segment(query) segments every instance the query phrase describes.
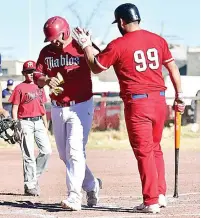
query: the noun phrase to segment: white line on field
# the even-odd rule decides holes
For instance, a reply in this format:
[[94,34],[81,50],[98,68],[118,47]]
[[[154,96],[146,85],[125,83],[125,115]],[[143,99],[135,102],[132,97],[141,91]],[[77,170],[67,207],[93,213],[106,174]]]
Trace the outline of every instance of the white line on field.
[[[110,196],[104,195],[106,196],[100,196],[100,200],[102,197],[102,199],[107,198],[114,198],[112,199],[119,198],[117,199],[122,198],[139,198],[139,200],[142,199],[142,196],[133,196],[129,195],[125,196],[127,195],[123,196],[122,195],[120,196]],[[194,192],[190,193],[183,193],[179,194],[179,196],[183,196],[194,195],[200,195],[200,192]],[[171,195],[167,195],[168,198],[173,198],[173,196]]]
[[[178,205],[177,203],[176,207],[183,207],[188,205],[188,208],[190,206],[194,207],[195,206],[200,206],[200,204],[196,203],[190,203],[192,204],[186,203],[188,204],[183,204],[179,203]],[[167,208],[168,208],[172,207],[170,208],[174,207],[176,206],[175,205],[171,205],[169,206],[168,204]]]
[[[57,217],[52,215],[48,215],[36,213],[30,209],[26,210],[25,209],[23,210],[19,210],[15,211],[5,212],[0,211],[0,215],[21,215],[26,215],[30,217],[33,216],[39,218],[57,218]],[[127,218],[142,217],[140,218],[146,217],[150,217],[150,214],[134,213],[127,215],[115,215],[115,217],[120,218]],[[116,198],[139,198],[139,202],[142,197],[140,196],[101,196],[102,199],[107,198],[113,199]],[[198,214],[179,214],[169,215],[165,214],[166,217],[180,217],[185,216],[190,217],[188,216],[200,217],[200,215]],[[199,195],[200,195],[200,192],[193,192],[191,193],[184,193],[178,195],[180,196]],[[169,203],[170,202],[178,201],[177,200],[177,199],[172,197],[172,195],[167,195]],[[110,218],[113,216],[96,216],[96,218]],[[104,204],[105,206],[107,205],[107,208],[111,207],[114,208],[120,208],[117,206],[111,206],[111,205]],[[188,203],[186,204],[177,204],[177,207],[188,205],[189,205]],[[164,217],[164,214],[157,214],[157,217]],[[198,206],[201,204],[190,204],[194,206]],[[140,203],[136,201],[136,205],[138,203]],[[175,207],[173,206],[167,206],[170,207]],[[87,218],[92,218],[90,217],[84,217]]]
[[21,215],[34,216],[38,218],[57,218],[57,217],[50,215],[44,215],[36,213],[34,213],[30,210],[16,210],[18,211],[3,212],[1,210],[0,215]]
[[[178,217],[187,216],[187,217],[191,216],[196,217],[200,217],[200,215],[198,214],[178,214],[170,215],[164,214],[166,215],[162,214],[155,214],[157,215],[151,214],[146,214],[138,213],[134,213],[131,215],[122,215],[124,216],[120,215],[121,216],[115,215],[116,218],[132,218],[139,217],[141,218],[146,217],[144,218],[148,217],[152,217],[150,218],[157,217]],[[96,216],[96,218],[110,218],[114,216],[112,216]],[[84,217],[87,218],[93,218],[91,217]]]

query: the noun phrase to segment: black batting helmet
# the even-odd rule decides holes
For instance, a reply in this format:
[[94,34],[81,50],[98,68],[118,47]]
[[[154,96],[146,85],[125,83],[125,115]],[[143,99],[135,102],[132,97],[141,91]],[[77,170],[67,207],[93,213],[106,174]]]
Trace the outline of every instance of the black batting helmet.
[[124,20],[127,24],[133,22],[138,21],[139,24],[141,20],[138,8],[133,4],[129,3],[124,3],[126,4],[123,4],[119,6],[115,9],[114,16],[115,14],[115,19],[112,24],[117,23],[120,19],[120,18]]

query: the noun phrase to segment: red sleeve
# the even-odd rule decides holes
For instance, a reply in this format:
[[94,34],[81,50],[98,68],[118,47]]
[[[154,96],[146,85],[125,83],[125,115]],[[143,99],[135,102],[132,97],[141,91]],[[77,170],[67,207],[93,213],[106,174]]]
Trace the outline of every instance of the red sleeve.
[[39,55],[38,59],[36,63],[36,71],[42,73],[44,73],[45,69],[44,68],[44,58],[43,51],[41,51]]
[[22,93],[20,89],[16,88],[15,88],[10,97],[8,101],[12,103],[12,104],[19,105],[21,101],[21,95]]
[[107,46],[101,53],[96,56],[96,62],[99,67],[103,70],[105,70],[109,68],[110,66],[114,65],[118,58],[118,55],[115,44],[116,43],[112,42],[107,45]]
[[44,65],[44,56],[42,51],[41,51],[38,58],[36,65],[36,71],[33,75],[33,79],[35,84],[37,84],[37,81],[40,77],[45,75],[44,70],[45,72]]
[[163,50],[162,55],[163,53],[162,60],[163,65],[164,65],[174,60],[174,58],[173,58],[168,46],[168,44],[164,38],[163,41]]

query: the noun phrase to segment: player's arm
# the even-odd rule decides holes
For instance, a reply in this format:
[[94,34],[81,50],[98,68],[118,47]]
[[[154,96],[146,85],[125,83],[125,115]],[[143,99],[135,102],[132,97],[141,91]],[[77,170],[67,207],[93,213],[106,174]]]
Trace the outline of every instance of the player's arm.
[[96,74],[100,73],[105,69],[102,69],[98,66],[94,52],[93,47],[91,46],[87,46],[84,50],[86,60],[88,64],[88,65],[93,73]]
[[9,99],[9,101],[12,105],[12,116],[14,120],[17,120],[18,118],[18,111],[19,105],[21,101],[22,96],[22,92],[20,88],[19,89],[17,85],[13,91]]
[[97,55],[94,54],[94,51],[92,45],[91,36],[82,29],[79,27],[78,27],[73,30],[74,38],[83,50],[85,55],[86,60],[92,72],[96,74],[108,69],[110,66],[114,65],[114,64],[118,58],[118,53],[114,42],[109,43],[107,47],[101,52]]
[[44,115],[42,117],[43,122],[46,129],[48,129],[48,125],[47,121],[46,112],[45,104],[47,101],[46,95],[44,89],[41,91],[43,91],[42,94],[42,100],[41,98],[43,105],[44,111]]
[[181,80],[180,73],[178,68],[175,62],[176,61],[172,61],[168,63],[165,66],[169,72],[170,77],[174,87],[176,93],[182,93]]
[[88,65],[93,73],[96,74],[101,72],[105,69],[102,69],[98,66],[96,56],[97,55],[102,51],[99,51],[93,47],[91,46],[87,46],[84,50],[85,56],[86,62],[87,60]]
[[33,76],[34,76],[34,82],[41,88],[43,88],[46,84],[47,86],[47,79],[48,79],[45,72],[43,71],[45,71],[44,62],[44,57],[42,51],[41,51],[38,59],[36,65],[36,71]]
[[162,44],[163,42],[163,58],[162,62],[165,67],[166,67],[168,71],[172,82],[175,90],[176,96],[177,94],[182,92],[181,83],[180,73],[179,70],[169,49],[167,42],[163,39]]
[[17,120],[18,118],[18,111],[19,105],[13,104],[12,109],[12,116],[14,120]]
[[178,68],[176,64],[168,47],[168,45],[166,41],[164,39],[163,44],[163,61],[162,59],[163,64],[167,69],[169,72],[170,77],[174,87],[175,91],[175,95],[174,108],[182,113],[184,112],[185,108],[185,102],[184,102],[182,90],[180,73]]
[[46,114],[45,113],[42,117],[43,122],[46,129],[48,129],[48,126]]
[[91,68],[92,72],[96,74],[106,70],[111,66],[115,64],[115,63],[118,59],[118,53],[114,42],[111,43],[107,45],[107,46],[102,52],[95,56],[93,53],[93,51],[91,48],[91,46],[86,46],[88,47],[84,48],[85,56],[89,66]]
[[42,50],[37,61],[36,66],[36,72],[34,74],[34,82],[41,88],[42,88],[46,85],[47,85],[51,88],[53,88],[57,87],[60,83],[59,79],[55,77],[50,78],[48,77],[47,76],[45,71],[44,62],[44,56]]

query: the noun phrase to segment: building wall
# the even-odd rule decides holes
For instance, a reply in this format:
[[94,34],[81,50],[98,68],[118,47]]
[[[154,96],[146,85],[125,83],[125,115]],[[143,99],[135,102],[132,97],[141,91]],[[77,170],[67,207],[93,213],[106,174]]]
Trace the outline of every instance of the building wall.
[[200,48],[189,48],[188,52],[187,53],[187,75],[192,76],[199,76],[200,74]]
[[[17,75],[21,75],[21,74],[23,63],[22,61],[12,60],[3,60],[2,63],[2,70],[1,75]],[[6,73],[7,70],[7,74]]]

